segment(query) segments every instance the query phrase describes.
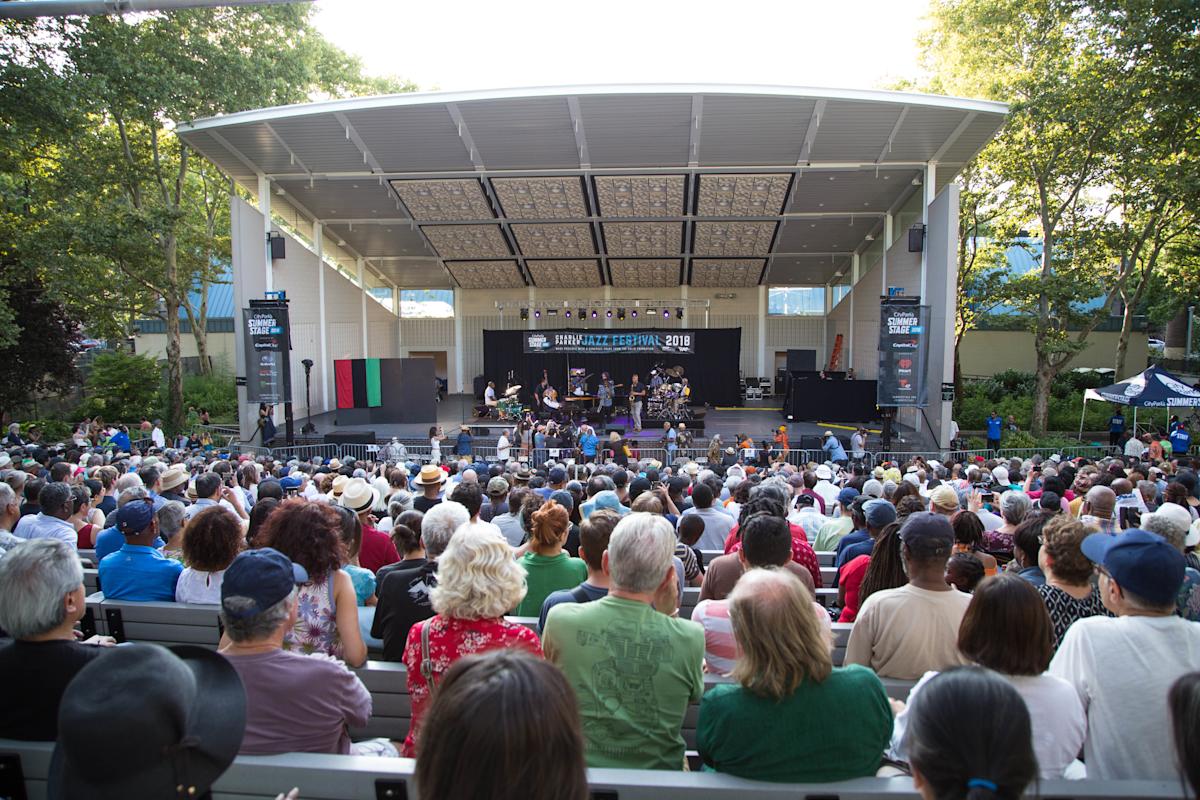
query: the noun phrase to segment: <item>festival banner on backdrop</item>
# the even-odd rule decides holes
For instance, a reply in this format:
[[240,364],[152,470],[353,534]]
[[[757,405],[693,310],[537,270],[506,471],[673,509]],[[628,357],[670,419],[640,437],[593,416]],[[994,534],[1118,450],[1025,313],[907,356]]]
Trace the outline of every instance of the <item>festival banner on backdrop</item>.
[[668,331],[652,330],[628,331],[562,331],[529,331],[524,333],[524,352],[552,354],[559,353],[635,353],[694,354],[695,331],[675,330]]
[[929,307],[920,305],[916,298],[903,299],[896,297],[881,302],[879,347],[878,351],[879,365],[877,381],[877,406],[928,407],[928,391],[926,379]]
[[255,306],[242,310],[244,329],[244,342],[246,373],[247,402],[273,404],[291,402],[290,345],[289,317],[287,306]]

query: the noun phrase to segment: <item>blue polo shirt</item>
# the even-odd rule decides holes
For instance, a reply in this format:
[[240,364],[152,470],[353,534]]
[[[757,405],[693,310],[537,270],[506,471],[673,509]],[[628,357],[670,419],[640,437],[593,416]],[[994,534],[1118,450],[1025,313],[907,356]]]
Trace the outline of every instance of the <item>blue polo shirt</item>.
[[183,567],[180,562],[167,558],[155,547],[126,544],[120,550],[105,557],[99,564],[99,580],[107,599],[138,601],[174,601],[176,584]]
[[[109,555],[118,551],[125,545],[125,537],[115,526],[105,528],[96,535],[94,541],[94,547],[97,564]],[[154,547],[161,549],[165,544],[160,536],[155,540]]]
[[1000,440],[1001,438],[1003,420],[999,417],[990,417],[986,420],[987,434],[987,438],[993,440]]
[[1178,428],[1170,434],[1170,440],[1173,454],[1177,454],[1186,455],[1191,443],[1191,436],[1184,428]]

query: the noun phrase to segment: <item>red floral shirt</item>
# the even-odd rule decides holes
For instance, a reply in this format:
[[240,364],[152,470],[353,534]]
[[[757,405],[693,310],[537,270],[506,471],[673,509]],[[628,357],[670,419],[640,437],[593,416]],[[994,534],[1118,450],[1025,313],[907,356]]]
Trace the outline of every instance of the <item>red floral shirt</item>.
[[[801,527],[789,522],[789,527],[792,534],[792,560],[799,565],[807,569],[812,575],[815,588],[823,588],[819,562],[814,551],[807,541],[807,537]],[[725,554],[736,553],[741,549],[742,542],[738,535],[738,526],[735,525],[725,543]]]
[[519,647],[541,657],[542,649],[539,636],[527,627],[500,619],[473,620],[436,616],[418,623],[410,629],[403,657],[407,672],[408,687],[411,698],[411,715],[410,728],[401,750],[402,757],[416,757],[416,744],[421,723],[430,698],[430,689],[421,670],[422,653],[421,630],[426,625],[430,625],[429,647],[435,684],[439,682],[451,665],[461,657],[496,649]]

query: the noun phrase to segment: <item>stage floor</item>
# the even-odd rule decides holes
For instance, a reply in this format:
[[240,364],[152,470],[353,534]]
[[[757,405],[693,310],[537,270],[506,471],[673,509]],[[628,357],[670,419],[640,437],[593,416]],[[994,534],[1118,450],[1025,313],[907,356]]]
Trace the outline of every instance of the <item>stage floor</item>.
[[[825,424],[818,420],[806,422],[796,421],[786,422],[781,413],[782,397],[773,397],[758,401],[749,401],[746,406],[734,408],[709,408],[705,416],[703,433],[696,436],[705,440],[716,433],[725,442],[731,442],[738,434],[747,433],[757,442],[770,441],[770,434],[781,424],[787,424],[790,442],[796,447],[800,436],[820,435],[826,430],[834,430],[846,440],[855,426],[851,424]],[[391,437],[424,440],[428,438],[429,424],[335,425],[336,412],[328,412],[310,418],[318,432],[316,436],[339,432],[373,431],[377,439],[385,440]],[[451,395],[437,404],[438,423],[451,439],[461,424],[483,425],[492,429],[493,436],[505,424],[494,420],[476,419],[473,414],[475,402],[469,395]],[[631,422],[626,414],[618,414],[613,421],[614,426],[626,427],[627,435],[642,440],[658,440],[661,436],[662,426],[653,429],[647,428],[638,434],[632,433]],[[296,418],[295,427],[298,436],[307,419]],[[878,423],[863,422],[870,431],[878,431]],[[869,444],[879,442],[876,434],[869,435]]]

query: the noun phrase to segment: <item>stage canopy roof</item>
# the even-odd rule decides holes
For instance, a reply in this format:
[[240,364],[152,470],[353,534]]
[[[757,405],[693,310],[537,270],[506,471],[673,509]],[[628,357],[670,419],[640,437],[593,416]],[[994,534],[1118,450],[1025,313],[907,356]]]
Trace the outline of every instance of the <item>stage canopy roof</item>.
[[920,94],[769,86],[629,85],[406,94],[272,108],[199,120],[179,127],[181,137],[255,194],[261,177],[270,178],[273,202],[325,227],[326,239],[368,264],[382,279],[407,288],[576,288],[733,287],[826,284],[882,233],[884,214],[898,210],[920,187],[927,163],[936,163],[936,188],[940,190],[992,138],[1005,119],[1005,104]]

